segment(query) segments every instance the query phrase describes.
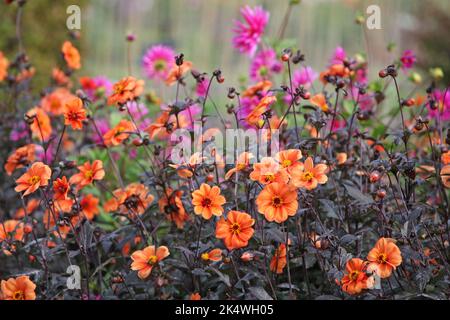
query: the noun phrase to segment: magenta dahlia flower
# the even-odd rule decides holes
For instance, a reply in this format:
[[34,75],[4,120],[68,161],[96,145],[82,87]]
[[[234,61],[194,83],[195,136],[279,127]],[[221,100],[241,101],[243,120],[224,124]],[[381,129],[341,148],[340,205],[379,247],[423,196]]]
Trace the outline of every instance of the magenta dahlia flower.
[[255,52],[260,41],[266,25],[267,25],[269,18],[270,13],[266,11],[260,6],[252,8],[248,6],[244,6],[240,11],[245,21],[246,22],[235,21],[235,26],[233,30],[235,36],[233,39],[233,46],[237,49],[242,53],[252,56]]
[[338,45],[335,50],[330,62],[332,64],[330,65],[338,64],[342,64],[342,63],[346,58],[346,53],[345,49],[339,46]]
[[437,106],[436,108],[432,109],[428,103],[427,106],[429,112],[428,114],[430,118],[434,118],[435,119],[440,118],[442,122],[443,121],[449,121],[450,119],[450,88],[445,89],[447,90],[438,90],[438,89],[433,92],[433,98],[435,99]]
[[142,64],[143,70],[145,74],[149,79],[162,80],[166,79],[170,70],[175,64],[175,59],[174,61],[175,53],[171,47],[163,45],[154,45],[147,50],[144,55],[142,59]]
[[411,69],[416,61],[416,57],[413,51],[411,50],[405,50],[402,55],[400,59],[402,65],[401,66],[402,69],[406,71],[406,70]]
[[318,78],[318,73],[313,70],[311,66],[306,66],[300,70],[296,70],[293,75],[293,79],[292,79],[294,87],[304,86],[305,88],[309,88],[314,81]]
[[269,78],[274,74],[280,73],[282,70],[282,65],[280,61],[278,61],[275,50],[270,48],[268,49],[262,50],[257,53],[252,62],[250,68],[250,76],[252,80],[258,81],[265,80]]

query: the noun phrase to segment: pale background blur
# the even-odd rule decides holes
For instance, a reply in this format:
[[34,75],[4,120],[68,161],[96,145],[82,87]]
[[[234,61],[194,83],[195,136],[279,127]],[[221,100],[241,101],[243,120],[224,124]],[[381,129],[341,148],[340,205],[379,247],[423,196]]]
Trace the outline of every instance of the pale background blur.
[[[140,58],[148,46],[161,42],[174,46],[178,52],[183,52],[201,71],[210,71],[217,67],[222,68],[228,78],[236,78],[248,70],[248,58],[238,53],[231,45],[233,20],[240,18],[239,8],[244,5],[261,5],[272,14],[265,34],[270,38],[276,36],[289,2],[285,0],[174,0],[167,1],[152,0],[105,0],[91,2],[82,8],[83,16],[83,35],[86,39],[85,60],[89,72],[103,74],[117,78],[126,73],[126,50],[125,35],[129,30],[138,36],[133,48],[134,70],[138,70]],[[296,39],[297,45],[306,55],[307,63],[318,69],[324,68],[334,48],[340,44],[351,54],[363,51],[367,51],[370,64],[376,67],[389,64],[396,54],[406,49],[416,49],[416,45],[408,34],[427,22],[417,18],[417,12],[421,10],[420,6],[425,0],[302,0],[300,5],[294,7],[284,37]],[[382,30],[369,30],[354,23],[357,12],[365,14],[367,6],[373,4],[380,5]],[[386,47],[389,42],[397,42],[397,51],[391,56],[386,51]],[[427,1],[436,3],[448,12],[450,8],[450,1]]]

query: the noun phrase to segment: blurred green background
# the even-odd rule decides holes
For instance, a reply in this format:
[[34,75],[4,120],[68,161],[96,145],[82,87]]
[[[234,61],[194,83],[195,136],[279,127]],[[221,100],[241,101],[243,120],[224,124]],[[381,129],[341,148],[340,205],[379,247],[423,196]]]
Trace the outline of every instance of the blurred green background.
[[[36,65],[38,79],[48,78],[52,68],[58,62],[60,45],[68,36],[66,7],[71,4],[80,5],[82,22],[80,43],[83,66],[80,73],[84,75],[102,74],[117,79],[127,74],[125,35],[131,31],[138,37],[132,48],[132,58],[134,74],[143,76],[140,70],[140,59],[146,48],[155,43],[165,43],[173,46],[179,52],[183,52],[188,60],[192,61],[197,69],[208,72],[220,66],[228,80],[235,81],[248,70],[249,58],[240,54],[231,46],[233,19],[240,19],[239,8],[244,5],[261,5],[271,13],[269,24],[266,29],[266,37],[276,37],[290,0],[65,0],[28,0],[24,8],[23,25],[24,45],[32,61]],[[412,49],[417,52],[420,64],[425,69],[439,65],[445,68],[447,78],[450,72],[450,39],[447,34],[450,27],[450,0],[302,0],[300,5],[294,6],[285,34],[286,38],[294,39],[296,44],[306,55],[307,63],[318,70],[325,67],[334,48],[338,45],[343,46],[349,54],[367,52],[372,74],[380,67],[387,65],[405,49]],[[15,34],[15,18],[18,4],[6,5],[3,0],[0,5],[0,49],[12,60],[17,50]],[[380,5],[382,30],[370,30],[354,22],[357,13],[365,14],[367,6],[373,4]],[[397,43],[397,49],[391,53],[386,52],[386,46],[392,42]]]

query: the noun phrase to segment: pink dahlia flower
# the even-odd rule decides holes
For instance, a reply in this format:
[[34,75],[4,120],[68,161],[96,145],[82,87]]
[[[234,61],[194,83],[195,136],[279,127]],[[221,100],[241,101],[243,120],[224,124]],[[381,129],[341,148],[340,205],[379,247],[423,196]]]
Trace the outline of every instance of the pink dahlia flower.
[[267,25],[269,18],[270,13],[266,11],[260,6],[252,8],[247,5],[240,10],[245,22],[235,21],[235,26],[233,30],[235,36],[233,39],[233,46],[237,49],[242,53],[252,56],[255,52],[260,41],[266,25]]
[[142,59],[142,64],[143,70],[145,74],[149,79],[162,80],[166,79],[170,70],[175,64],[175,59],[174,61],[175,54],[174,50],[170,47],[163,45],[154,45],[147,50]]
[[411,50],[405,50],[402,55],[400,59],[400,60],[402,64],[401,68],[405,71],[412,68],[414,64],[416,61],[416,57],[413,51]]
[[265,80],[269,78],[274,74],[280,73],[282,69],[282,65],[280,61],[278,61],[275,50],[270,48],[268,49],[262,50],[257,53],[251,64],[250,69],[250,76],[253,80],[258,81]]
[[342,63],[346,58],[346,54],[345,49],[341,48],[343,47],[338,46],[335,50],[333,55],[331,61],[330,60],[331,65],[338,64],[342,64]]
[[430,118],[432,118],[436,119],[440,117],[441,121],[449,121],[450,119],[450,88],[445,89],[447,90],[436,90],[433,92],[433,96],[436,102],[437,106],[434,110],[430,108],[429,104],[427,104],[427,106],[429,113],[428,112]]

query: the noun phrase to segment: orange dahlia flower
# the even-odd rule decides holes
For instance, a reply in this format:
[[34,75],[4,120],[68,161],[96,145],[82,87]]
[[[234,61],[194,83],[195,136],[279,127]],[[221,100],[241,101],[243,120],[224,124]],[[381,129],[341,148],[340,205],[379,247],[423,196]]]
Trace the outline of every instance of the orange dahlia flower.
[[16,278],[10,278],[7,280],[2,280],[0,285],[1,289],[1,298],[5,300],[35,300],[36,296],[35,292],[36,286],[29,278],[28,276],[20,276]]
[[245,170],[249,167],[250,164],[250,160],[253,158],[253,154],[248,152],[244,152],[239,155],[234,168],[233,168],[227,172],[225,176],[225,180],[228,180],[234,173]]
[[256,200],[257,207],[259,212],[264,215],[267,220],[271,222],[273,221],[280,223],[286,221],[289,216],[294,216],[297,212],[298,206],[297,195],[297,191],[287,185],[276,182],[265,186],[265,188],[261,191]]
[[260,163],[253,164],[253,170],[250,174],[250,179],[254,181],[258,181],[262,184],[267,185],[276,182],[283,183],[287,183],[289,179],[289,176],[286,171],[282,169],[282,168],[273,158],[269,157],[263,157]]
[[201,296],[197,291],[196,293],[192,293],[190,296],[190,299],[188,300],[201,300]]
[[154,196],[150,194],[148,188],[142,184],[137,183],[133,183],[128,185],[125,189],[118,189],[113,192],[114,196],[115,203],[110,205],[111,212],[112,211],[120,210],[118,211],[125,214],[133,213],[131,214],[143,214],[147,208],[154,199]]
[[207,261],[215,261],[213,262],[221,261],[222,259],[222,250],[218,248],[217,248],[208,252],[204,252],[201,256],[202,260]]
[[207,184],[203,183],[199,189],[195,190],[192,194],[192,202],[194,209],[195,214],[200,215],[205,219],[209,220],[213,215],[217,216],[221,216],[224,210],[222,206],[226,201],[224,196],[220,195],[221,191],[217,185],[212,187]]
[[105,177],[105,172],[103,168],[103,164],[101,160],[95,160],[92,164],[88,161],[82,165],[77,167],[79,171],[79,173],[73,175],[69,180],[70,184],[74,184],[77,186],[77,190],[79,190],[90,184],[95,180],[101,180]]
[[400,250],[396,244],[394,239],[381,237],[377,242],[375,246],[369,253],[367,259],[370,263],[367,270],[375,271],[377,275],[381,278],[388,278],[391,274],[394,269],[402,263],[402,258]]
[[62,115],[64,111],[64,105],[68,102],[72,100],[78,98],[72,94],[68,89],[64,88],[59,88],[41,98],[40,105],[46,112],[56,115]]
[[107,146],[116,146],[120,144],[126,139],[129,137],[130,133],[135,131],[136,130],[134,125],[130,121],[123,119],[113,128],[104,134],[103,137],[104,141]]
[[39,107],[36,107],[31,109],[26,113],[26,117],[31,120],[30,129],[34,137],[36,137],[41,140],[47,140],[50,136],[52,132],[51,122],[49,117],[43,109]]
[[188,61],[184,61],[182,65],[181,66],[175,65],[171,68],[165,81],[166,85],[172,85],[176,83],[182,76],[192,68],[192,62]]
[[183,191],[179,190],[173,191],[171,188],[167,188],[163,196],[159,199],[158,203],[160,212],[165,213],[169,221],[174,221],[178,229],[182,229],[184,227],[184,223],[189,220],[189,216],[186,212],[183,204],[181,198]]
[[69,68],[74,69],[80,69],[81,65],[80,60],[81,60],[79,52],[77,48],[73,46],[71,42],[66,40],[63,44],[61,51],[62,51],[64,58]]
[[270,270],[275,273],[279,274],[283,273],[283,271],[287,264],[287,253],[286,246],[283,242],[276,250],[271,260],[270,265]]
[[0,50],[0,82],[4,80],[6,78],[7,74],[7,70],[9,65],[9,61],[8,60]]
[[82,100],[80,98],[76,98],[65,104],[64,109],[64,113],[65,125],[69,125],[75,130],[81,130],[83,126],[83,121],[87,120],[86,111],[84,108]]
[[48,185],[48,181],[51,176],[51,170],[48,166],[41,162],[34,162],[31,166],[26,173],[19,177],[16,181],[17,186],[15,188],[15,192],[20,192],[25,191],[23,197],[36,191],[39,187]]
[[319,93],[310,98],[310,100],[309,101],[314,105],[318,107],[324,112],[328,112],[329,110],[329,108],[325,97],[324,94],[320,93]]
[[272,82],[268,80],[264,80],[260,82],[259,82],[256,84],[247,88],[242,94],[243,97],[252,97],[261,92],[267,92],[272,86]]
[[23,227],[23,223],[16,220],[7,220],[3,222],[0,222],[0,243],[5,240],[8,240],[23,241],[24,233]]
[[118,104],[122,105],[129,101],[133,100],[140,95],[141,95],[144,89],[144,80],[138,80],[135,78],[130,76],[122,79],[118,82],[113,85],[113,91],[112,95],[108,97],[107,103],[110,105]]
[[261,127],[261,125],[260,121],[262,120],[261,117],[269,108],[273,103],[277,101],[277,97],[273,96],[266,95],[266,96],[262,98],[256,107],[247,115],[246,120],[250,125],[255,125],[259,127]]
[[39,206],[40,204],[40,200],[33,198],[34,199],[29,199],[26,205],[25,209],[22,207],[18,209],[14,215],[14,219],[21,219],[28,215],[32,214]]
[[446,165],[441,169],[440,173],[441,179],[443,184],[445,188],[450,188],[450,165]]
[[95,197],[91,194],[88,194],[80,201],[79,206],[80,204],[81,213],[89,220],[93,220],[94,217],[99,214],[99,210],[98,206],[99,202],[99,199]]
[[299,161],[302,157],[302,153],[300,150],[296,149],[289,149],[287,150],[281,151],[277,153],[275,157],[276,159],[280,164],[282,168],[287,170],[288,174],[289,173],[293,170],[302,170],[304,167],[303,163]]
[[361,259],[357,258],[351,258],[346,264],[346,273],[341,281],[342,290],[347,293],[352,295],[360,293],[363,289],[369,289],[373,287],[374,281],[373,277],[367,276],[367,263]]
[[17,169],[29,164],[35,160],[35,156],[36,144],[29,144],[15,150],[8,158],[4,166],[4,168],[7,174],[10,175]]
[[250,217],[250,215],[244,212],[236,211],[229,211],[225,220],[222,216],[216,225],[216,238],[223,239],[224,243],[228,250],[238,249],[247,246],[250,239],[254,235],[254,230],[252,227],[256,221]]
[[441,157],[441,161],[443,165],[447,165],[450,164],[450,151],[449,151],[442,153]]
[[57,85],[61,86],[65,86],[70,87],[72,84],[69,77],[60,69],[58,68],[53,68],[52,73],[52,78]]
[[328,179],[325,173],[328,167],[324,164],[318,164],[314,166],[313,160],[310,156],[304,161],[304,170],[295,170],[291,172],[291,176],[293,185],[298,188],[304,188],[308,190],[311,190],[315,188],[320,184],[325,184],[328,180]]
[[136,251],[130,256],[133,261],[131,265],[131,269],[138,272],[138,277],[141,279],[146,279],[150,274],[154,266],[156,266],[160,261],[169,256],[170,252],[166,246],[161,246],[156,249],[155,250],[155,246],[149,246],[141,250]]

